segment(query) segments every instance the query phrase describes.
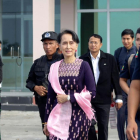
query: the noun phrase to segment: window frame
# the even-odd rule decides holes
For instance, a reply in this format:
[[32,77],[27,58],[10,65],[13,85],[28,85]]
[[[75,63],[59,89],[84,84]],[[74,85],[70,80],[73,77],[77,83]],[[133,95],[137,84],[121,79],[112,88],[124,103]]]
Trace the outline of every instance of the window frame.
[[[77,9],[77,0],[75,0],[75,30],[77,34],[78,32],[78,27],[77,29],[78,19],[78,13],[88,13],[103,12],[107,12],[107,53],[110,53],[110,13],[113,12],[138,12],[136,11],[140,12],[140,8],[130,8],[126,9],[128,8],[120,9],[111,9],[110,6],[110,0],[107,0],[107,9]],[[81,46],[78,47],[77,55],[80,56],[81,54]]]

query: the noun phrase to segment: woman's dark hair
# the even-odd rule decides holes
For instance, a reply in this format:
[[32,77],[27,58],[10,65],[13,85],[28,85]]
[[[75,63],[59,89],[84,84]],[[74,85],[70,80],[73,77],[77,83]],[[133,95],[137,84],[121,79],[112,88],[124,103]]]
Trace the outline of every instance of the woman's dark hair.
[[100,39],[101,44],[102,43],[102,39],[103,40],[101,36],[97,34],[92,34],[89,38],[88,42],[92,36],[93,37]]
[[1,40],[0,43],[1,44],[2,44]]
[[57,38],[58,43],[60,44],[61,42],[62,36],[65,34],[71,34],[72,36],[73,41],[77,43],[78,44],[79,43],[79,39],[77,35],[74,31],[69,30],[65,30],[60,33],[59,34]]
[[134,32],[130,29],[126,29],[121,33],[121,37],[123,37],[125,35],[130,35],[132,39],[133,37],[134,39]]

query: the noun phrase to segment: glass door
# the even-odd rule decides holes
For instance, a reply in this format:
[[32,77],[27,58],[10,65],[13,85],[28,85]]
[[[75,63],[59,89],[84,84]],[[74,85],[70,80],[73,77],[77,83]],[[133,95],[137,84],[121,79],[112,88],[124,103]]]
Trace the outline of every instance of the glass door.
[[5,13],[2,18],[2,22],[3,32],[2,30],[3,41],[2,48],[3,46],[2,53],[4,66],[3,69],[3,81],[2,83],[3,91],[14,92],[14,91],[19,92],[24,91],[28,91],[25,86],[26,85],[26,81],[32,62],[32,19],[31,15],[21,15],[15,14],[15,15],[7,13]]
[[3,39],[2,52],[4,66],[3,69],[3,81],[2,86],[3,84],[3,89],[12,90],[17,90],[21,88],[21,71],[22,59],[23,59],[21,56],[22,52],[21,51],[21,19],[19,15],[14,14],[4,13],[2,16],[2,35]]
[[5,92],[25,92],[30,91],[25,87],[26,83],[26,79],[27,79],[30,68],[33,62],[33,34],[32,13],[32,0],[13,0],[11,3],[11,0],[3,0],[2,3],[2,10],[3,8],[2,15],[2,57],[4,65],[3,68],[3,74],[2,91]]

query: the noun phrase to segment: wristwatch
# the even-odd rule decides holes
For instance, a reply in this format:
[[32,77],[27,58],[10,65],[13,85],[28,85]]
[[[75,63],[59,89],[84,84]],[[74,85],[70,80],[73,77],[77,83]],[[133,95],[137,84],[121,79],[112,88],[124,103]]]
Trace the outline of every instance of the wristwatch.
[[68,95],[67,98],[68,102],[70,99],[70,95]]

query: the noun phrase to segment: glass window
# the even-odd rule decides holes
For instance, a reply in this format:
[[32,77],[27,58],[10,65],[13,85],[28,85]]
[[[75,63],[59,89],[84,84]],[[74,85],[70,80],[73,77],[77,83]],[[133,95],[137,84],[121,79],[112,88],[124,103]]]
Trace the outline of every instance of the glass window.
[[60,23],[61,25],[60,18],[60,0],[55,0],[55,31],[56,33],[60,33],[60,25],[61,27]]
[[139,19],[140,12],[111,12],[110,15],[110,50],[111,54],[114,54],[114,51],[118,48],[122,46],[121,38],[121,34],[124,29],[132,29],[134,32],[135,33],[138,27],[139,29],[140,25],[140,17]]
[[10,12],[15,13],[19,13],[24,12],[25,13],[30,12],[31,14],[32,10],[32,0],[2,0],[3,10],[4,13],[9,13]]
[[11,56],[11,47],[15,46],[15,30],[16,16],[14,15],[8,14],[10,15],[4,14],[3,13],[2,27],[3,31],[2,35],[3,39],[2,41],[3,45],[2,48],[3,56]]
[[107,14],[106,12],[103,12],[99,13],[78,13],[78,24],[77,26],[78,30],[78,34],[80,41],[80,43],[78,49],[78,54],[79,56],[82,55],[88,51],[88,40],[89,38],[93,33],[101,35],[103,39],[103,43],[102,50],[106,52],[107,50]]
[[33,46],[32,48],[33,44],[33,32],[32,19],[26,19],[28,20],[24,20],[24,56],[27,57],[32,57],[33,55]]
[[110,8],[113,9],[120,8],[118,9],[127,8],[140,8],[140,0],[110,0]]
[[77,9],[106,9],[107,7],[107,0],[77,0]]
[[32,0],[23,0],[24,5],[23,3],[24,7],[24,8],[23,12],[26,13],[26,12],[31,13],[33,11],[32,4]]
[[21,0],[3,0],[2,3],[3,10],[2,8],[3,12],[7,12],[7,13],[11,12],[16,13],[20,13],[21,11]]

